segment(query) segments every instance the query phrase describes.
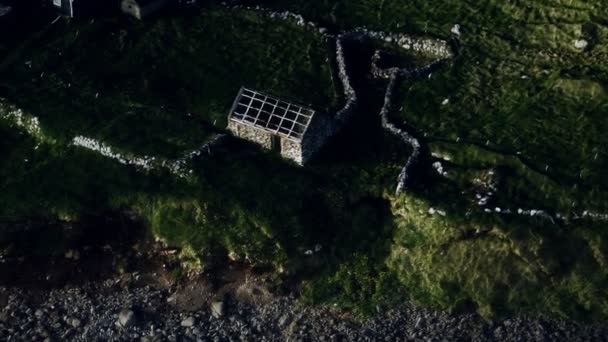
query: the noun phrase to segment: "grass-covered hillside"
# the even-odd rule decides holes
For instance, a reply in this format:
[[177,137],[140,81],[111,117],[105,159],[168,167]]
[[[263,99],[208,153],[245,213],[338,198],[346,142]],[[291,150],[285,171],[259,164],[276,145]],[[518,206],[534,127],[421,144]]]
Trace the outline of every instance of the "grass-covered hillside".
[[[593,321],[608,320],[608,223],[607,142],[608,120],[608,12],[600,1],[383,1],[379,0],[319,1],[251,1],[277,10],[290,10],[335,31],[364,27],[390,32],[412,33],[456,40],[459,54],[448,66],[421,81],[400,88],[403,109],[390,114],[394,122],[406,122],[435,156],[406,192],[395,196],[395,180],[410,149],[383,131],[378,117],[385,83],[360,80],[355,87],[363,104],[353,121],[321,151],[312,165],[300,168],[244,142],[233,141],[192,162],[190,175],[181,178],[160,167],[145,171],[72,144],[77,135],[95,139],[122,155],[174,160],[201,146],[215,134],[223,132],[231,103],[242,84],[299,101],[330,112],[343,105],[342,89],[336,77],[333,42],[317,31],[297,25],[295,21],[269,17],[257,11],[212,6],[183,13],[171,13],[139,22],[124,17],[58,21],[20,47],[14,48],[0,60],[0,154],[0,230],[33,217],[77,222],[83,216],[117,210],[133,211],[143,218],[154,235],[182,249],[189,266],[208,266],[227,255],[257,265],[268,265],[285,279],[301,280],[301,297],[307,303],[333,303],[365,312],[380,304],[393,304],[408,300],[445,309],[475,311],[487,317],[516,313],[539,314]],[[0,251],[10,251],[10,242],[0,237]],[[451,32],[458,23],[460,36]],[[59,242],[56,253],[63,254]]]

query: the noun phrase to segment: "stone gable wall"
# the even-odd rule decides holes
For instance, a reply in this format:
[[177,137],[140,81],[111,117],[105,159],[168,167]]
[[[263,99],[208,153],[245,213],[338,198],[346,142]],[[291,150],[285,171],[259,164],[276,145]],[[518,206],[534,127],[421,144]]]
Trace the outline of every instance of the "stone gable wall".
[[255,143],[267,149],[272,149],[272,134],[268,132],[235,122],[230,120],[227,128],[236,136],[241,138]]
[[[272,133],[233,121],[229,121],[227,129],[238,137],[255,143],[266,149],[271,150],[273,149],[273,138],[274,134]],[[292,160],[298,164],[303,165],[302,148],[301,144],[284,138],[279,136],[280,142],[281,154],[284,158]]]
[[285,158],[290,159],[297,163],[301,165],[303,164],[302,152],[302,148],[301,144],[292,141],[281,137],[281,155]]

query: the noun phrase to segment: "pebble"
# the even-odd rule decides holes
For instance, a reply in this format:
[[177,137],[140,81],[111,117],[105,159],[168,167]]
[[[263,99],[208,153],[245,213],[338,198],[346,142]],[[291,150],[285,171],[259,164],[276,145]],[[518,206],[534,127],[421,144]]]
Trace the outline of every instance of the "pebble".
[[119,313],[118,318],[118,323],[123,327],[127,327],[132,326],[135,322],[136,321],[135,314],[132,310],[126,309],[124,309]]
[[195,319],[193,317],[189,317],[181,321],[180,325],[183,327],[187,327],[188,328],[194,326],[195,322]]
[[44,312],[42,310],[38,309],[37,309],[34,314],[36,318],[40,319],[44,314]]
[[575,48],[582,50],[588,47],[588,43],[589,42],[583,39],[577,39],[579,40],[575,40],[574,43]]
[[76,328],[80,327],[81,323],[80,319],[74,318],[70,320],[70,323],[72,327]]
[[213,317],[218,318],[222,317],[224,313],[224,302],[222,301],[216,301],[211,304],[211,312],[213,316]]
[[289,315],[285,314],[279,320],[279,326],[282,327],[286,325],[289,321]]

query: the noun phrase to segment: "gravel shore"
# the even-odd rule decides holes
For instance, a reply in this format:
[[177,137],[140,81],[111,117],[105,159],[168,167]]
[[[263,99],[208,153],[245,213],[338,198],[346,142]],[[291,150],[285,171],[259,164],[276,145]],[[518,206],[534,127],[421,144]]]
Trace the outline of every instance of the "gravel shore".
[[474,315],[452,315],[408,305],[389,310],[379,308],[376,316],[364,321],[354,319],[348,315],[327,307],[309,307],[298,304],[292,297],[269,296],[253,287],[246,288],[247,296],[242,296],[243,285],[236,295],[226,293],[219,299],[213,299],[206,287],[196,283],[177,289],[147,285],[139,286],[136,282],[125,284],[121,277],[104,281],[54,289],[38,290],[0,287],[0,340],[5,341],[263,341],[525,341],[608,341],[608,328],[588,326],[542,318],[516,318],[489,323]]

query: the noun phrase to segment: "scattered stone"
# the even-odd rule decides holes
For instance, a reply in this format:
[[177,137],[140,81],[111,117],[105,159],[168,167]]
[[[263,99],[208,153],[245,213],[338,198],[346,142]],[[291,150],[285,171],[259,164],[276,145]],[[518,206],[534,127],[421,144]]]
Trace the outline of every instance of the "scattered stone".
[[283,327],[286,326],[289,321],[290,318],[288,314],[285,314],[279,319],[278,324],[279,322],[279,327]]
[[41,309],[37,309],[34,313],[34,315],[37,319],[41,319],[43,317],[44,313]]
[[134,325],[136,321],[135,313],[131,310],[127,309],[124,309],[119,313],[118,318],[118,323],[123,327],[128,327]]
[[575,40],[574,43],[575,48],[582,50],[588,47],[588,43],[589,42],[583,39],[577,39],[579,40]]
[[222,317],[224,314],[224,306],[225,306],[223,301],[216,301],[211,304],[211,312],[213,316],[213,317],[218,318]]
[[240,260],[240,258],[238,254],[236,252],[232,251],[228,253],[228,257],[231,261],[235,262],[239,260]]
[[65,258],[68,259],[72,259],[74,255],[74,251],[70,249],[71,250],[66,251],[65,254]]
[[331,341],[332,342],[341,342],[343,340],[342,335],[338,334],[334,334],[330,337]]
[[70,321],[70,325],[75,328],[76,328],[80,327],[81,323],[81,321],[80,320],[76,318],[72,318]]
[[183,327],[187,327],[188,328],[194,326],[195,322],[195,321],[194,317],[189,317],[181,321],[180,325]]

